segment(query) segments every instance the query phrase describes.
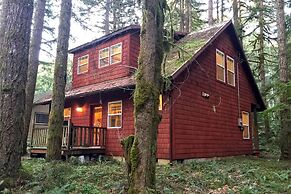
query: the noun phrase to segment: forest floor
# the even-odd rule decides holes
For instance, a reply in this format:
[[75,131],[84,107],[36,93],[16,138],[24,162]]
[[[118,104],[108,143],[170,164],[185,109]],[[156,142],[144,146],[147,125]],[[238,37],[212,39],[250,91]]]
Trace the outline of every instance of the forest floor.
[[[168,165],[159,165],[157,168],[157,186],[159,193],[210,193],[214,194],[223,193],[291,193],[291,164],[274,159],[258,158],[249,156],[247,157],[235,157],[212,160],[196,160],[182,164],[176,163],[172,166]],[[76,158],[66,162],[58,162],[48,163],[43,159],[23,159],[22,179],[18,180],[18,186],[13,189],[12,193],[48,193],[52,194],[73,193],[95,194],[96,193],[122,193],[126,184],[125,168],[124,164],[116,161],[89,162],[81,165]],[[6,189],[5,193],[11,193]]]

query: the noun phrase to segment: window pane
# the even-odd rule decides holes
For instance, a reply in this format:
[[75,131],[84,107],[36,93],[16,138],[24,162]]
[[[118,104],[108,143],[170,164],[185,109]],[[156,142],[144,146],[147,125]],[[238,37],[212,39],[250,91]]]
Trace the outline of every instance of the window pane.
[[233,72],[227,71],[227,80],[228,84],[232,85],[233,87],[235,84],[235,77]]
[[122,45],[120,44],[115,45],[111,46],[111,55],[115,55],[116,54],[121,53],[122,46],[121,48]]
[[88,71],[88,63],[87,65],[83,65],[78,67],[79,68],[78,73],[83,73]]
[[109,50],[110,49],[106,48],[102,50],[100,50],[99,55],[99,59],[101,59],[109,56]]
[[242,122],[243,126],[249,126],[249,114],[245,112],[243,112],[242,115]]
[[109,127],[121,127],[121,115],[110,115],[109,118]]
[[49,119],[49,115],[44,113],[35,113],[35,123],[42,124],[48,124]]
[[234,61],[232,59],[228,58],[227,59],[227,70],[228,70],[232,72],[234,72]]
[[216,65],[217,68],[216,69],[217,79],[224,82],[225,81],[224,68],[220,67],[221,66]]
[[110,103],[109,106],[109,114],[121,114],[122,110],[121,109],[121,102],[116,102],[118,103]]
[[88,62],[88,56],[83,57],[79,58],[79,65],[87,64]]
[[71,108],[65,108],[64,111],[64,117],[66,118],[70,118],[71,116]]
[[107,57],[108,58],[100,59],[100,67],[108,66],[109,64],[109,58]]
[[217,51],[216,54],[216,63],[224,67],[225,66],[224,61],[224,54]]
[[248,126],[244,126],[243,129],[243,138],[245,139],[249,139],[249,127]]
[[122,56],[121,54],[119,54],[111,56],[111,64],[115,64],[116,63],[121,62],[122,58],[121,60]]

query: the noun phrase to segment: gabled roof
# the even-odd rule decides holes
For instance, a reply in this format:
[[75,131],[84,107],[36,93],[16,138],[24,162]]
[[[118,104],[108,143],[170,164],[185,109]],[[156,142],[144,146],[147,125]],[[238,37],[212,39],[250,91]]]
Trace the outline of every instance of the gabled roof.
[[91,48],[97,45],[110,40],[117,37],[132,31],[138,31],[140,30],[140,26],[138,25],[131,25],[129,26],[128,26],[113,32],[107,35],[101,37],[89,42],[74,48],[69,50],[69,53],[73,53],[72,54],[86,49]]
[[236,45],[238,45],[237,49],[240,51],[243,63],[243,67],[250,81],[257,100],[259,104],[259,110],[265,110],[266,108],[265,104],[262,97],[253,75],[247,59],[240,41],[237,35],[233,24],[231,20],[227,22],[215,25],[196,32],[191,33],[186,36],[177,42],[178,48],[172,49],[168,55],[169,56],[166,62],[165,67],[165,76],[170,77],[174,79],[190,65],[194,62],[197,58],[208,46],[212,44],[212,42],[228,28],[233,32],[233,37]]

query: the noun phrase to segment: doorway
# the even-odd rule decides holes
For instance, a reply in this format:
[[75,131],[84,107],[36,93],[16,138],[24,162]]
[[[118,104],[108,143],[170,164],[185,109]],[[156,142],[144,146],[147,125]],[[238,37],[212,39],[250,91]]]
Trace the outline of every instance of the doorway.
[[[102,127],[102,106],[100,105],[95,105],[91,106],[91,127]],[[92,140],[93,146],[97,146],[100,145],[100,132],[101,132],[99,128],[93,128],[92,133],[91,135],[93,136]]]

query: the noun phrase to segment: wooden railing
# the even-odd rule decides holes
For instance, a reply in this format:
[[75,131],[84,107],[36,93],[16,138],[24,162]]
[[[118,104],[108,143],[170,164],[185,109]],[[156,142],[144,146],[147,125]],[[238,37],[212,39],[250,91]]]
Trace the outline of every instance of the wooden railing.
[[97,127],[79,126],[72,126],[71,128],[71,132],[70,143],[71,147],[105,147],[106,128],[101,127]]
[[[62,147],[69,150],[69,149],[77,147],[79,148],[82,147],[100,147],[105,148],[106,128],[100,127],[77,126],[74,126],[70,124],[67,126],[63,126],[62,139]],[[46,148],[47,146],[48,132],[48,126],[34,126],[32,134],[31,144],[32,148]]]

